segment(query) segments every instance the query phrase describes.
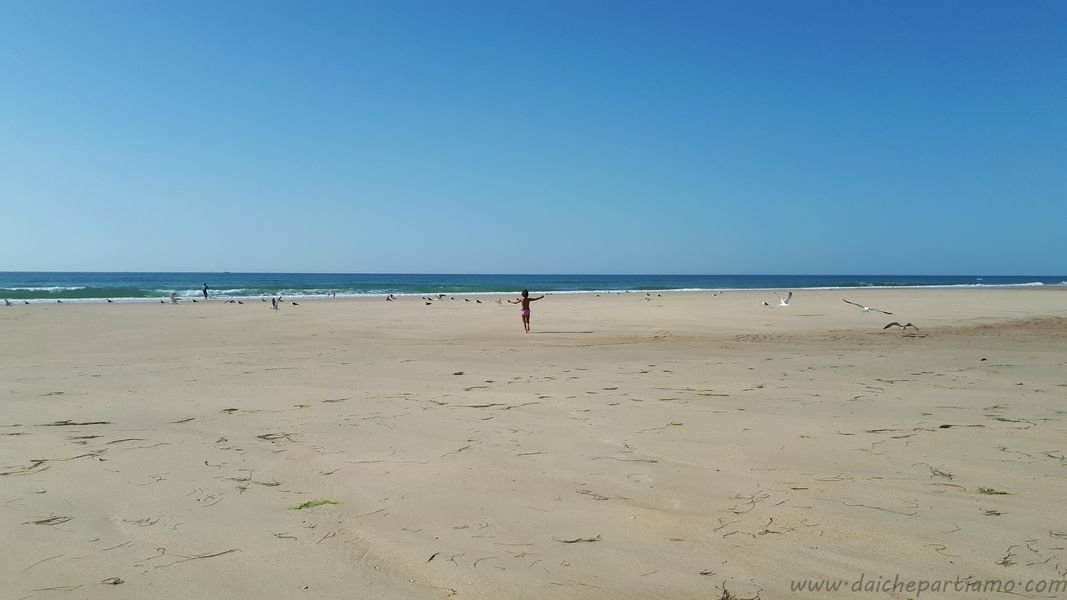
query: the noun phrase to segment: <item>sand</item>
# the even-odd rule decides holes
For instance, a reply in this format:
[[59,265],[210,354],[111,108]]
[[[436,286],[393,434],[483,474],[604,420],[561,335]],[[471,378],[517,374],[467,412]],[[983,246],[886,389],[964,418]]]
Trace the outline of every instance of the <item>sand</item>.
[[[789,582],[807,579],[942,580],[968,576],[1005,581],[1062,580],[1067,572],[1067,289],[801,290],[788,308],[762,307],[762,292],[553,295],[533,305],[533,335],[522,334],[517,307],[497,304],[494,296],[462,296],[427,306],[418,298],[311,301],[273,311],[267,303],[41,305],[0,307],[0,533],[9,554],[0,564],[2,598],[722,598],[724,587],[734,598],[857,597],[856,592],[798,594]],[[842,296],[894,312],[892,318],[844,305]],[[882,331],[882,325],[897,319],[914,322],[922,332]],[[917,594],[897,590],[863,597],[908,598]],[[951,592],[920,597],[1002,597]],[[299,504],[319,499],[337,502],[296,510]]]

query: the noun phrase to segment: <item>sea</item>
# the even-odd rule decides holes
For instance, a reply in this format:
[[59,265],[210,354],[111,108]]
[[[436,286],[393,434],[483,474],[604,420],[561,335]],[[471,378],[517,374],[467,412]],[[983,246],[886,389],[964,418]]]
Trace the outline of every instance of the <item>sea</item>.
[[118,302],[154,301],[175,294],[185,298],[200,297],[205,283],[212,297],[240,299],[283,295],[288,298],[328,297],[334,291],[338,297],[401,295],[468,294],[513,294],[524,288],[536,293],[596,293],[653,291],[750,290],[757,289],[782,290],[857,288],[1067,286],[1067,276],[847,275],[632,275],[410,274],[242,273],[50,272],[0,272],[0,299],[23,302],[104,302],[108,299]]

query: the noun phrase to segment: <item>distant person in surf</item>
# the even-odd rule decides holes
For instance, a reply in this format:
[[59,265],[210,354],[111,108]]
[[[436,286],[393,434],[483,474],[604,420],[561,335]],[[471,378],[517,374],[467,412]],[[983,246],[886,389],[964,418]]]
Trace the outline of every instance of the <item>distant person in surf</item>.
[[205,281],[203,285],[203,291],[202,289],[203,297],[206,301],[207,300],[209,295],[208,290],[208,286]]
[[536,301],[544,298],[544,295],[534,298],[530,298],[528,290],[524,289],[521,293],[521,298],[514,300],[508,300],[509,303],[521,305],[521,311],[520,311],[525,333],[530,333],[530,319],[531,315],[530,306],[530,302]]

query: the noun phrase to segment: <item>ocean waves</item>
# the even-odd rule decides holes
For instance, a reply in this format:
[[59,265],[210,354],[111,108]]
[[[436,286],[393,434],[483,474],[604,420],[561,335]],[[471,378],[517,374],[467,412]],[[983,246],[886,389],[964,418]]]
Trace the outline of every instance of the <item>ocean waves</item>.
[[204,282],[208,285],[210,297],[224,299],[256,299],[281,295],[287,298],[370,297],[390,295],[429,295],[513,294],[522,289],[543,293],[599,293],[709,291],[768,289],[775,290],[926,287],[937,288],[1061,287],[1067,285],[1065,276],[1034,277],[1009,276],[763,275],[527,275],[323,274],[139,273],[0,273],[0,299],[36,302],[62,301],[87,302],[112,300],[122,302],[155,301],[168,298],[172,294],[184,299],[202,298]]

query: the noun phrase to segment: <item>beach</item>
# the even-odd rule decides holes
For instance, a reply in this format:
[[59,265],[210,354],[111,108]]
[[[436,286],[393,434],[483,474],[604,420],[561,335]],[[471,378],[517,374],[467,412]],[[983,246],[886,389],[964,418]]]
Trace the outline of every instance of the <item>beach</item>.
[[[0,566],[1,598],[644,598],[917,597],[915,591],[850,589],[858,579],[932,583],[966,577],[1034,586],[1067,578],[1067,288],[798,290],[787,308],[766,291],[552,294],[532,305],[532,334],[523,335],[518,308],[493,295],[458,295],[428,304],[417,297],[285,301],[277,312],[266,302],[37,304],[0,307],[0,535],[14,551]],[[839,592],[800,592],[796,582],[847,581]],[[938,598],[995,597],[945,588]],[[894,313],[863,312],[842,297]],[[1033,591],[1028,597],[1065,597],[1067,586],[1056,593]],[[893,320],[919,328],[883,330]]]

